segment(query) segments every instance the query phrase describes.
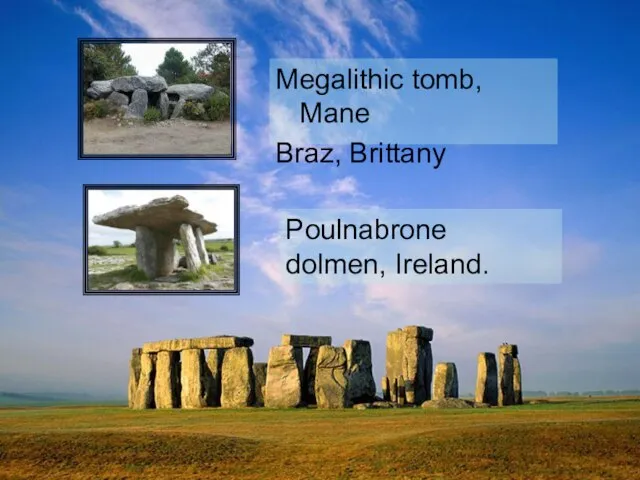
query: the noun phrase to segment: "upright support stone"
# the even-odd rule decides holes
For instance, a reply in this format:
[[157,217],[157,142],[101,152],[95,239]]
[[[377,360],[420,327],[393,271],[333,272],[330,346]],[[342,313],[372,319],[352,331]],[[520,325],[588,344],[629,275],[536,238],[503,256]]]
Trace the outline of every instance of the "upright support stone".
[[138,409],[151,409],[155,408],[154,390],[156,369],[156,354],[142,353],[140,357],[140,375],[133,408]]
[[347,390],[348,382],[346,374],[347,364],[347,359],[345,349],[341,347],[322,346],[319,348],[315,384],[315,391],[318,408],[334,409],[347,407],[349,404],[347,396]]
[[146,226],[138,226],[136,229],[136,259],[138,269],[144,272],[146,276],[150,279],[170,274],[174,268],[176,252],[175,245],[171,236],[163,233],[155,231]]
[[500,345],[498,357],[499,376],[498,385],[498,406],[506,406],[513,405],[515,401],[513,379],[514,381],[514,368],[512,350],[511,345],[505,345]]
[[164,351],[157,353],[155,382],[154,391],[155,404],[157,409],[168,409],[180,407],[180,356],[179,352],[173,352]]
[[376,387],[372,371],[372,359],[370,342],[363,340],[347,340],[344,345],[347,361],[348,395],[348,400],[351,404],[372,402],[375,401]]
[[390,401],[391,399],[391,394],[389,381],[388,377],[384,376],[382,378],[382,387],[381,385],[382,390],[383,400],[386,401]]
[[302,400],[302,373],[303,364],[302,347],[284,346],[271,347],[269,354],[265,391],[265,406],[271,408],[291,408],[299,406]]
[[403,376],[401,376],[398,381],[398,398],[397,403],[400,405],[405,405],[406,403],[406,386],[407,382],[410,386],[410,383],[405,381],[405,380]]
[[391,393],[390,398],[391,402],[397,402],[399,397],[399,379],[395,377],[391,386]]
[[[433,361],[432,349],[430,341],[425,343],[424,349],[425,353],[424,358],[424,369],[423,367],[424,375],[425,401],[431,400],[432,394],[432,384],[434,372]],[[422,403],[416,402],[417,405]]]
[[318,352],[319,348],[313,346],[309,351],[306,361],[304,364],[303,383],[303,401],[308,405],[316,405],[315,388],[315,381],[317,364]]
[[454,363],[438,363],[435,370],[433,400],[439,400],[447,398],[458,398],[458,383],[457,370]]
[[522,389],[522,379],[521,366],[518,354],[518,349],[517,345],[512,345],[513,366],[513,370],[514,404],[519,405],[523,404]]
[[226,350],[223,361],[222,368],[221,406],[225,408],[236,408],[252,406],[255,400],[254,393],[253,362],[253,357],[251,349],[247,347],[237,347]]
[[188,224],[182,224],[180,227],[180,235],[182,244],[185,252],[185,255],[188,271],[197,271],[201,266],[200,256],[199,255],[195,237],[192,226]]
[[207,252],[204,238],[203,233],[200,227],[195,227],[193,230],[194,232],[197,250],[201,263],[206,265],[210,264],[208,252]]
[[253,368],[254,388],[255,398],[254,405],[260,407],[264,406],[264,392],[266,383],[267,367],[267,363],[254,363]]
[[133,348],[129,368],[128,398],[128,404],[129,408],[133,408],[135,400],[138,383],[140,378],[141,366],[141,356],[142,348]]
[[495,354],[487,352],[478,354],[477,365],[477,378],[475,396],[475,402],[488,404],[494,406],[498,405],[498,381],[497,366]]
[[221,405],[222,371],[223,360],[226,349],[219,348],[217,349],[210,349],[206,361],[209,375],[208,387],[206,397],[206,405],[212,407],[220,407]]
[[200,349],[189,349],[181,352],[181,407],[187,409],[193,409],[202,408],[207,406],[206,394],[208,389],[207,380],[207,375],[208,369],[206,362],[204,350]]

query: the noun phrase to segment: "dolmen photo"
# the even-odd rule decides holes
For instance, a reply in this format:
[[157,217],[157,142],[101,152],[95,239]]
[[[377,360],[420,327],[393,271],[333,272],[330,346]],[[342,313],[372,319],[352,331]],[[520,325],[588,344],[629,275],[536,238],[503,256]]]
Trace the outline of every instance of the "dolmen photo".
[[312,407],[321,409],[422,407],[427,408],[475,408],[523,404],[521,372],[517,345],[504,344],[500,346],[497,361],[494,353],[479,353],[475,401],[459,399],[458,378],[455,363],[448,362],[438,363],[434,369],[431,350],[433,330],[422,326],[408,326],[388,333],[387,339],[386,373],[382,380],[382,396],[378,397],[372,371],[372,355],[370,342],[365,340],[348,340],[341,346],[333,346],[331,336],[282,335],[281,344],[270,349],[267,362],[255,362],[252,350],[255,341],[249,337],[219,336],[149,342],[133,350],[130,361],[128,395],[130,408],[138,409],[267,407],[276,409]]

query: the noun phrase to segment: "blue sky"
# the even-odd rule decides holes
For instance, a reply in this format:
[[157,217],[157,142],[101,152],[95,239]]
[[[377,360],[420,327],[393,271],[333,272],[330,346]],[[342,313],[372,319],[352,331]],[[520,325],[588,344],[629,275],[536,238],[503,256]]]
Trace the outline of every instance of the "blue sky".
[[[383,374],[385,332],[404,325],[421,324],[434,328],[434,360],[457,362],[462,391],[472,390],[477,352],[494,351],[504,340],[520,345],[525,389],[572,390],[640,388],[637,354],[640,350],[639,229],[640,171],[637,161],[640,133],[638,88],[639,10],[629,2],[588,1],[575,8],[568,2],[537,1],[443,2],[392,0],[355,0],[283,2],[276,0],[102,0],[86,2],[40,0],[35,2],[12,2],[0,20],[4,48],[5,82],[2,167],[0,186],[0,390],[73,390],[98,394],[125,393],[129,349],[150,340],[218,334],[248,335],[255,339],[254,356],[262,362],[283,333],[331,334],[336,345],[355,337],[372,341],[376,380]],[[447,149],[448,161],[437,171],[421,166],[395,168],[350,166],[326,169],[276,165],[268,134],[268,65],[270,57],[370,57],[551,57],[559,59],[559,143],[555,146],[453,146]],[[401,208],[562,208],[564,212],[564,284],[543,286],[495,286],[355,285],[333,289],[286,283],[280,275],[276,243],[279,213],[285,209],[334,206]],[[77,36],[173,37],[238,37],[238,161],[78,161],[77,156]],[[241,183],[241,295],[236,297],[82,297],[82,183],[215,183]]]

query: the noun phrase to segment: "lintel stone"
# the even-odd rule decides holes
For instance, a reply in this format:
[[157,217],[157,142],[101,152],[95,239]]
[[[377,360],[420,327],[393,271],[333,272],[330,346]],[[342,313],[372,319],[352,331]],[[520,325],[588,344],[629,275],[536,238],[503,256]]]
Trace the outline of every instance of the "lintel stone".
[[308,347],[310,348],[324,346],[326,345],[330,347],[332,339],[330,336],[313,336],[299,335],[283,334],[281,341],[281,345],[285,346],[304,347]]
[[205,337],[182,339],[175,339],[144,343],[142,350],[143,353],[153,353],[161,351],[179,351],[191,349],[221,349],[241,347],[251,347],[254,343],[254,339],[247,337],[225,336],[213,336],[209,337]]

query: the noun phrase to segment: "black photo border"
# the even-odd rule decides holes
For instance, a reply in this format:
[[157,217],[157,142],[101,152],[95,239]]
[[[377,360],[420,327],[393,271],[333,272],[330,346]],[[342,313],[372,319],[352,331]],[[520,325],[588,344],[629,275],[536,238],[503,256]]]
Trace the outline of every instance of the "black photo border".
[[[240,184],[83,184],[83,295],[218,295],[240,295]],[[88,194],[89,190],[234,190],[234,289],[221,291],[209,290],[194,291],[174,290],[125,290],[121,291],[113,290],[89,290],[88,251],[88,227],[90,219],[88,217]]]
[[[97,38],[83,37],[78,39],[78,61],[77,65],[78,97],[77,129],[78,143],[78,156],[79,160],[103,159],[124,159],[133,160],[156,159],[164,160],[171,159],[194,159],[217,160],[236,160],[236,141],[237,133],[236,110],[236,64],[237,58],[236,37],[206,38]],[[83,68],[84,64],[83,45],[94,43],[213,43],[231,43],[231,63],[230,70],[231,78],[230,99],[231,149],[230,154],[221,155],[211,154],[89,154],[84,154],[83,109]]]

